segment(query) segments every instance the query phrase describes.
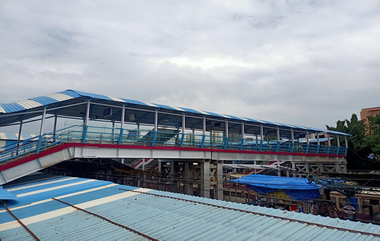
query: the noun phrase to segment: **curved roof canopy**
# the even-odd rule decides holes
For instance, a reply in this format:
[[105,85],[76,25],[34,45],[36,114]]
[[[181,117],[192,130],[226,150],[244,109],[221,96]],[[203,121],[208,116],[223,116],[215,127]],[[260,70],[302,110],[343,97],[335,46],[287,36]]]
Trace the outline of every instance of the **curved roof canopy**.
[[[61,107],[79,104],[89,99],[92,101],[100,102],[108,104],[121,106],[121,104],[131,107],[148,110],[163,109],[174,114],[182,114],[200,116],[206,116],[206,118],[213,118],[229,120],[242,121],[246,123],[261,124],[270,127],[276,127],[291,128],[300,131],[321,132],[325,132],[338,135],[349,136],[349,134],[333,131],[294,125],[266,121],[262,120],[236,116],[188,108],[172,106],[127,99],[104,95],[95,94],[73,90],[67,90],[45,96],[36,97],[26,100],[18,101],[14,103],[0,104],[0,126],[3,126],[20,121],[20,119],[29,119],[40,115],[37,111],[41,111],[44,107],[48,107],[48,113],[53,113],[51,110]],[[69,109],[61,115],[72,116]]]

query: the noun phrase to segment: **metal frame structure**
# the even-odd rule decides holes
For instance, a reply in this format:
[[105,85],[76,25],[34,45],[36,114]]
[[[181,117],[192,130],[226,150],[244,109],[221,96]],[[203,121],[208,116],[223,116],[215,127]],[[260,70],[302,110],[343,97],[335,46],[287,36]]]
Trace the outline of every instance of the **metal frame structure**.
[[[110,145],[120,145],[143,146],[153,148],[164,147],[177,148],[177,152],[184,148],[192,148],[192,151],[203,153],[215,153],[213,160],[219,160],[237,158],[245,158],[268,159],[268,155],[277,155],[297,157],[302,161],[306,158],[315,158],[344,159],[347,152],[347,140],[346,147],[336,146],[331,146],[330,138],[328,138],[328,146],[321,145],[319,141],[319,133],[325,133],[346,139],[349,135],[344,133],[265,121],[187,108],[156,104],[71,90],[68,90],[46,96],[34,98],[9,104],[0,104],[0,126],[19,125],[19,137],[22,133],[23,124],[35,121],[40,121],[39,137],[17,142],[17,147],[0,149],[0,166],[27,155],[37,154],[54,146],[72,143]],[[57,119],[66,118],[83,120],[83,125],[75,125],[57,130]],[[46,122],[47,118],[54,118],[54,127],[52,132],[46,133]],[[105,122],[112,123],[112,127],[97,127],[93,122]],[[317,134],[318,141],[315,145],[309,141],[309,134]],[[236,154],[228,156],[225,151],[231,151]],[[300,139],[307,139],[306,143],[301,143]],[[143,158],[156,158],[151,155]],[[173,158],[179,155],[173,152]],[[203,158],[209,154],[201,154]],[[187,159],[193,155],[185,155]],[[256,157],[259,153],[263,157]]]

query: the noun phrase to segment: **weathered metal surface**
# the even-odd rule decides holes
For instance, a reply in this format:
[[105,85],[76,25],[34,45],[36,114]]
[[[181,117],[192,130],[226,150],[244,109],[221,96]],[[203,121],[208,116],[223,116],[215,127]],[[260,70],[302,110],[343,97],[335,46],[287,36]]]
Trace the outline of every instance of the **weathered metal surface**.
[[[41,178],[22,183],[22,179],[6,189],[20,197],[14,202],[8,202],[10,210],[38,237],[42,240],[117,240],[146,240],[142,236],[56,201],[52,200],[53,197],[132,229],[158,240],[324,240],[380,240],[380,227],[375,225],[317,216],[229,202],[186,195],[120,185],[104,181],[64,177],[58,177],[47,179],[41,174]],[[7,212],[1,204],[0,209],[0,240],[14,240],[30,236]]]

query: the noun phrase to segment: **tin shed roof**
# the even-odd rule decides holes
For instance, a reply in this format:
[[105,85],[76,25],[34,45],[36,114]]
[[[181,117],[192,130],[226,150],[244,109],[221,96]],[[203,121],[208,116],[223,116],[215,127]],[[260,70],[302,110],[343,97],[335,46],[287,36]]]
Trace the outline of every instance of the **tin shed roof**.
[[[69,177],[35,175],[34,178],[20,179],[5,188],[10,192],[17,195],[17,199],[8,203],[9,208],[40,240],[145,240],[149,239],[168,240],[324,240],[380,240],[380,226],[317,216],[229,202],[179,194],[115,184],[110,182],[97,180]],[[0,240],[34,240],[32,236],[6,211],[4,205],[0,204]]]

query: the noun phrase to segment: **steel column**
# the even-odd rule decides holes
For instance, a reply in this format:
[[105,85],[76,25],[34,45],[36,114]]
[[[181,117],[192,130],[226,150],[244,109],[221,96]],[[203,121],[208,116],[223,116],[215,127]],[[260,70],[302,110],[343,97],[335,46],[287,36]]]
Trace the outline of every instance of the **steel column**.
[[210,161],[208,160],[203,160],[205,161],[201,162],[201,186],[200,184],[201,188],[200,193],[202,197],[210,198]]
[[227,149],[226,148],[228,144],[228,133],[229,135],[228,130],[228,120],[226,120],[225,123],[225,140],[223,149]]
[[20,125],[19,130],[17,144],[17,148],[16,157],[18,154],[19,143],[21,139],[22,127],[23,121],[21,118],[20,123]]
[[327,132],[328,144],[328,149],[327,154],[331,153],[330,152],[331,144],[330,137],[330,136]]
[[244,134],[245,130],[245,126],[243,121],[241,124],[241,139],[240,150],[243,150],[244,143],[245,133]]
[[278,153],[280,142],[280,130],[278,126],[276,129],[277,137],[276,153],[277,151]]
[[39,135],[40,134],[37,148],[36,153],[39,154],[40,152],[42,140],[42,136],[44,131],[44,125],[46,114],[46,107],[44,107],[41,121],[40,131]]
[[317,133],[317,149],[316,154],[320,153],[319,152],[320,146],[320,142],[319,133]]
[[345,138],[345,155],[347,155],[348,147],[348,143],[347,136],[343,137]]
[[86,116],[84,122],[84,129],[82,139],[82,143],[85,143],[86,138],[87,134],[89,120],[90,110],[90,104],[91,106],[90,100],[87,100]]
[[156,139],[157,135],[158,125],[158,111],[156,108],[155,112],[154,121],[154,134],[152,142],[152,146],[156,145],[155,144]]
[[291,138],[292,144],[291,149],[291,153],[293,153],[294,147],[294,131],[295,130],[291,129]]
[[58,120],[57,116],[58,117],[56,113],[54,115],[54,123],[53,132],[54,142],[55,142],[56,131],[57,123],[57,118]]
[[203,116],[203,135],[202,139],[201,148],[205,147],[204,146],[205,139],[206,135],[205,137],[206,131],[206,118],[207,117]]
[[223,200],[223,163],[222,161],[218,161],[216,164],[217,168],[216,173],[217,185],[213,187],[216,188],[215,197],[215,198],[219,200]]
[[310,146],[309,139],[309,133],[307,130],[306,133],[307,147],[305,153],[307,154],[309,150],[309,144]]
[[122,107],[121,119],[120,130],[118,142],[118,145],[120,145],[122,140],[123,132],[125,117],[125,104],[123,104]]
[[339,153],[340,147],[340,142],[339,135],[337,135],[337,148],[336,155],[340,154]]
[[185,113],[183,113],[182,118],[182,136],[180,144],[180,147],[184,146],[183,145],[184,140],[185,136],[185,127],[186,125],[185,120],[186,122],[185,117],[186,119]]
[[262,124],[260,126],[260,135],[261,137],[259,151],[263,150],[262,149],[263,142],[264,140],[263,141],[264,138],[264,128]]

